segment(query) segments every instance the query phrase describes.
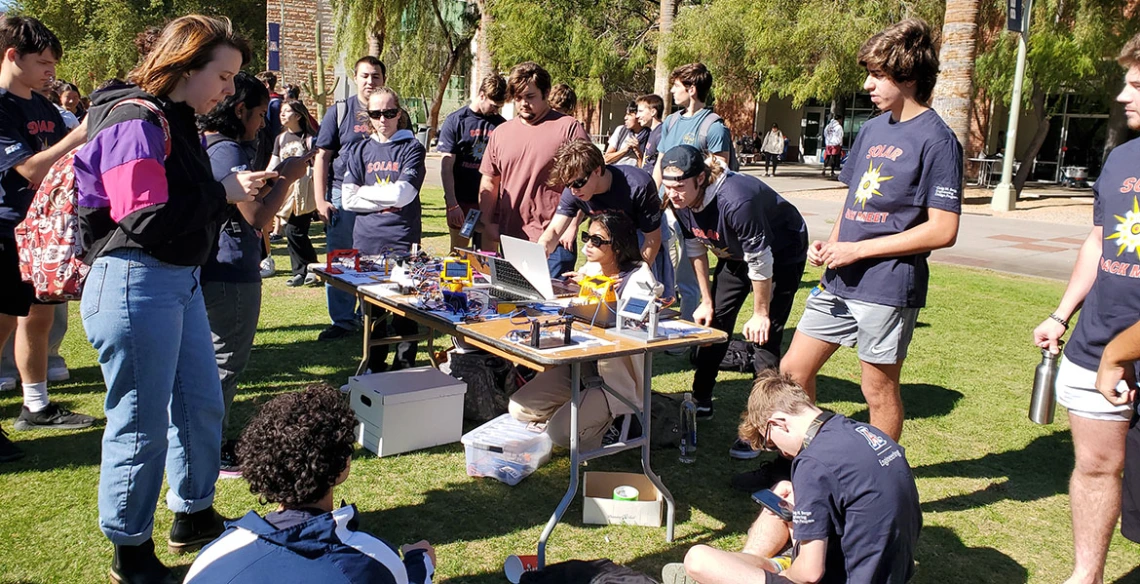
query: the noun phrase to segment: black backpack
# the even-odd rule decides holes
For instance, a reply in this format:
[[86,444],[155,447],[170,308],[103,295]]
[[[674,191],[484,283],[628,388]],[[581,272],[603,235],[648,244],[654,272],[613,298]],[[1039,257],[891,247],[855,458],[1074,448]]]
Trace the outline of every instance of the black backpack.
[[678,448],[681,442],[681,421],[680,408],[682,401],[679,397],[671,395],[653,392],[651,398],[650,424],[651,428],[650,441],[651,447],[670,448]]
[[523,573],[520,579],[521,584],[658,584],[656,580],[627,567],[618,565],[607,559],[588,560],[572,560],[547,566],[537,571]]

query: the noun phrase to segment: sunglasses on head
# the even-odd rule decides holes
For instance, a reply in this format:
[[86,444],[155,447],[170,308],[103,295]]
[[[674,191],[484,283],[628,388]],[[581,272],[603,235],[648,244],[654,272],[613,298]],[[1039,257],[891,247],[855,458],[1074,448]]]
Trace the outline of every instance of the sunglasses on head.
[[568,184],[569,187],[573,189],[580,189],[584,187],[590,178],[590,174],[589,174],[576,180]]
[[590,234],[586,232],[581,232],[581,240],[583,243],[587,243],[595,247],[600,247],[604,245],[608,245],[612,243],[612,240],[608,240],[604,239],[599,236]]
[[392,109],[376,110],[367,110],[368,117],[375,120],[383,119],[394,119],[400,115],[400,111],[397,107]]

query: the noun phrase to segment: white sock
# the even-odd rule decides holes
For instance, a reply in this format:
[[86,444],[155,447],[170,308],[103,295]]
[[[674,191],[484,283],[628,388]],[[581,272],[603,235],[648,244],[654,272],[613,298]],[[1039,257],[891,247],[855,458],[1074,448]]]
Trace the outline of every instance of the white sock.
[[22,385],[24,400],[24,406],[28,408],[32,413],[36,413],[45,409],[49,403],[47,387],[47,381],[43,381],[38,383],[23,383]]

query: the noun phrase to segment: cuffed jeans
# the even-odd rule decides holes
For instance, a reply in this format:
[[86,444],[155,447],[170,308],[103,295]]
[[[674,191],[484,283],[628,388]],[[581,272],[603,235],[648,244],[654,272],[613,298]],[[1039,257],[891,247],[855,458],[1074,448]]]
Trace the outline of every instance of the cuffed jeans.
[[230,419],[231,407],[237,391],[237,380],[248,364],[253,345],[260,313],[262,293],[262,282],[202,282],[202,291],[210,326],[214,352],[220,379],[224,406],[222,430],[223,436],[230,434]]
[[[340,208],[340,189],[333,189],[333,202],[337,210],[326,225],[326,240],[328,252],[341,249],[353,249],[353,232],[355,221],[355,213]],[[359,320],[358,315],[356,297],[349,293],[335,289],[330,285],[326,285],[326,292],[328,312],[333,325],[349,330],[357,329]]]
[[197,267],[177,266],[160,261],[138,249],[118,249],[96,260],[86,280],[81,306],[82,321],[88,338],[96,350],[107,388],[98,499],[101,531],[116,545],[139,545],[151,537],[155,509],[166,471],[169,486],[167,505],[174,512],[196,512],[212,506],[219,469],[223,407],[221,389]]

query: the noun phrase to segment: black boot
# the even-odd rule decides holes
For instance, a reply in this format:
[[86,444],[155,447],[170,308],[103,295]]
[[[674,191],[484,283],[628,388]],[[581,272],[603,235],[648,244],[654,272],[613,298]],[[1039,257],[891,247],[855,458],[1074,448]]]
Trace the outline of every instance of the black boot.
[[220,536],[225,529],[225,518],[218,514],[212,506],[206,509],[192,513],[175,513],[168,543],[168,548],[171,553],[181,555],[199,550],[203,546]]
[[110,577],[113,582],[120,584],[177,584],[178,580],[167,567],[158,560],[155,554],[153,540],[149,539],[138,546],[115,545],[113,561],[110,572]]

